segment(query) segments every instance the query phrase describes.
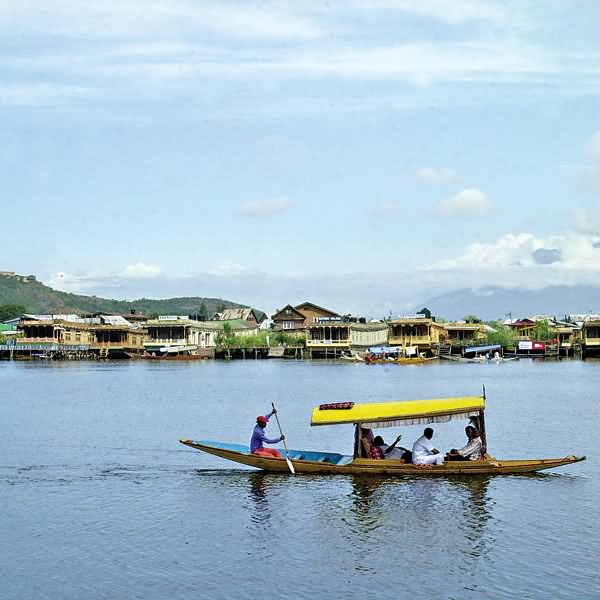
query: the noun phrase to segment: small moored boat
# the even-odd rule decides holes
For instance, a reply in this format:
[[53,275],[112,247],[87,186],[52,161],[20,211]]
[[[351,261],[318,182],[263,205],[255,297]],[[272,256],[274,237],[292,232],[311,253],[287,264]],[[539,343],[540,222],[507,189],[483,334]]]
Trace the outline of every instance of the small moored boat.
[[344,354],[340,355],[339,359],[343,361],[356,363],[357,362],[363,362],[366,360],[360,354],[356,353],[357,354],[352,354],[348,355]]
[[[346,403],[319,405],[312,410],[311,426],[355,424],[354,455],[289,449],[287,453],[296,473],[325,474],[395,475],[420,475],[427,476],[450,475],[482,475],[530,473],[582,461],[586,457],[570,455],[560,458],[530,459],[497,459],[488,454],[484,419],[485,395],[476,396],[380,403]],[[480,460],[446,462],[442,465],[433,465],[426,468],[407,463],[400,459],[375,459],[362,456],[361,429],[409,425],[424,425],[445,422],[468,419],[478,427],[483,444],[484,458]],[[251,454],[248,447],[243,445],[203,440],[181,439],[181,444],[242,464],[273,472],[289,472],[286,459]]]

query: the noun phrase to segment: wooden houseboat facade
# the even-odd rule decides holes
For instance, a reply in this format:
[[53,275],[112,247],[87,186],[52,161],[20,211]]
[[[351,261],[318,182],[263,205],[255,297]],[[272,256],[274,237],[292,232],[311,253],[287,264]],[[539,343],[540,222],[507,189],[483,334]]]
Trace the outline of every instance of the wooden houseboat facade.
[[391,346],[412,347],[416,347],[420,353],[423,352],[435,354],[440,343],[444,341],[445,333],[444,326],[433,319],[419,315],[413,315],[411,316],[404,316],[388,321],[389,333],[389,343]]
[[581,332],[582,356],[585,358],[600,356],[600,316],[594,316],[584,320]]
[[308,334],[306,346],[311,358],[336,358],[343,354],[362,352],[367,351],[369,347],[376,346],[387,343],[388,329],[387,323],[383,322],[371,323],[355,323],[338,321],[325,321],[308,326]]

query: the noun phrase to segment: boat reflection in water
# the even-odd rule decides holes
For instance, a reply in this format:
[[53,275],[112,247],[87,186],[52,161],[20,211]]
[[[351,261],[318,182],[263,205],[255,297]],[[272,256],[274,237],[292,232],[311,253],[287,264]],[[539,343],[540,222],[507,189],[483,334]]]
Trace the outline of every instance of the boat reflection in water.
[[[494,503],[489,494],[490,477],[442,479],[416,477],[401,479],[394,477],[380,478],[353,476],[326,479],[316,476],[303,476],[300,480],[264,472],[249,472],[236,476],[245,478],[250,522],[260,546],[268,547],[270,535],[280,536],[289,527],[301,527],[304,538],[348,553],[342,561],[348,568],[364,572],[377,572],[391,560],[398,566],[411,560],[416,548],[421,548],[433,561],[454,562],[468,573],[474,560],[485,556],[494,537],[485,529],[493,515]],[[294,497],[293,506],[285,498]],[[357,546],[361,549],[358,553],[353,551]]]
[[[432,565],[456,562],[456,567],[467,573],[476,571],[476,560],[483,558],[491,548],[493,537],[486,529],[492,515],[494,504],[488,492],[490,477],[445,480],[424,478],[400,480],[393,478],[378,479],[354,477],[352,481],[351,506],[352,523],[349,533],[349,539],[361,538],[369,546],[382,547],[408,566],[418,556],[418,560],[427,559]],[[365,570],[376,569],[381,557],[379,552],[362,552],[358,568]]]

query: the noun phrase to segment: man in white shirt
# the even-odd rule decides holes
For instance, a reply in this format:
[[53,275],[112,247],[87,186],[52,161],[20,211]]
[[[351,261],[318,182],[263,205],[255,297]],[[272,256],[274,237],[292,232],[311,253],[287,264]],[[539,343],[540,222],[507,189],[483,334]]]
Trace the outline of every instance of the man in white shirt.
[[449,453],[446,456],[446,460],[452,461],[469,460],[482,460],[482,441],[477,430],[471,425],[469,425],[464,429],[468,439],[468,443],[463,447],[459,449],[451,449]]
[[433,429],[428,427],[424,430],[424,434],[413,444],[412,454],[413,464],[417,465],[443,465],[444,458],[434,446],[431,441],[433,434]]

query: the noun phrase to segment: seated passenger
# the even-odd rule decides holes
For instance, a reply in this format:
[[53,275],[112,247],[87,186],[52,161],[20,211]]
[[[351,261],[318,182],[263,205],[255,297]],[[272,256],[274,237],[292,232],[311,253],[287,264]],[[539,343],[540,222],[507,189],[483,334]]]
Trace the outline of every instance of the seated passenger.
[[417,466],[434,465],[443,465],[444,458],[434,446],[431,441],[433,434],[433,429],[429,427],[424,429],[424,433],[414,444],[412,450],[412,463]]
[[401,459],[406,460],[406,455],[407,449],[402,447],[396,447],[402,436],[398,435],[394,442],[390,445],[385,444],[384,439],[380,436],[375,436],[373,444],[379,447],[382,453],[384,459]]
[[464,429],[467,436],[467,444],[463,447],[459,449],[451,449],[449,453],[447,453],[445,459],[449,461],[457,461],[480,460],[482,459],[482,442],[478,431],[471,425],[469,425]]
[[381,449],[374,443],[375,441],[372,430],[368,428],[361,428],[361,435],[362,457],[380,460],[378,459],[383,459],[383,453]]

